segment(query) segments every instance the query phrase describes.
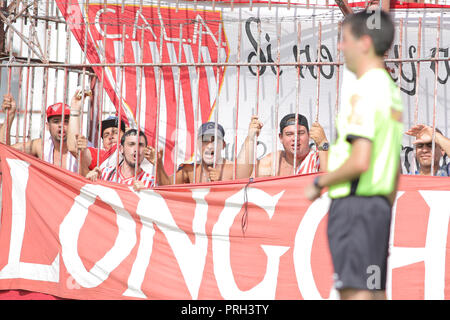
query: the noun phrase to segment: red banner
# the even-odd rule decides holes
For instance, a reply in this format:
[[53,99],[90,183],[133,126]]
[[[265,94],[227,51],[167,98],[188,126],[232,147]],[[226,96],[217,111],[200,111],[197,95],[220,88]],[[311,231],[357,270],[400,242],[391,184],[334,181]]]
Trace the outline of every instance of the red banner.
[[[197,185],[182,185],[135,192],[129,186],[103,182],[93,183],[77,175],[0,144],[0,153],[3,176],[3,201],[0,235],[0,290],[21,289],[49,294],[60,297],[78,299],[330,299],[338,297],[332,285],[332,268],[326,235],[327,213],[330,200],[326,194],[312,204],[303,197],[303,187],[312,181],[314,175],[256,180],[250,184],[246,181]],[[448,299],[450,295],[448,232],[450,212],[450,178],[402,176],[392,224],[388,280],[388,297],[394,299]]]

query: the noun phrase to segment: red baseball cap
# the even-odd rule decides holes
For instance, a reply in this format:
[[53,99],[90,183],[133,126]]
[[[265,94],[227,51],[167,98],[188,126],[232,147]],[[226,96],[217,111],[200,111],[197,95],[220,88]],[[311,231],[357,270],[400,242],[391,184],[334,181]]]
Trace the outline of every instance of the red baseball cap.
[[64,115],[68,117],[69,115],[70,117],[70,107],[66,104],[61,103],[57,103],[52,105],[51,105],[48,107],[46,112],[47,116],[47,122],[49,118],[53,116],[62,116],[63,108],[64,105]]

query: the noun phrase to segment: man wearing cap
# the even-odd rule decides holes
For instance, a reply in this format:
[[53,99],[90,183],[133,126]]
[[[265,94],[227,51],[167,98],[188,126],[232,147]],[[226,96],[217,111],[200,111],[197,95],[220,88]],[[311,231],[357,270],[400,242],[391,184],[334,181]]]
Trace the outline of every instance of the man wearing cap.
[[[233,179],[234,163],[222,157],[222,151],[226,144],[224,140],[225,132],[223,128],[220,124],[215,125],[215,122],[206,122],[199,128],[198,137],[198,151],[200,154],[200,161],[196,161],[195,168],[195,179],[194,176],[194,163],[187,163],[180,166],[175,176],[175,184],[194,183],[201,183],[217,181],[229,180]],[[162,161],[162,149],[158,154],[157,177],[158,185],[167,185],[174,184],[174,179],[173,175],[169,177],[165,171]],[[248,171],[249,161],[245,161],[246,153],[243,147],[237,158],[236,179],[245,178]],[[249,133],[246,140],[254,139],[259,128],[257,123],[253,122],[249,128]],[[218,149],[215,151],[215,143]],[[217,135],[217,142],[214,141]]]
[[[327,164],[328,152],[328,142],[324,130],[317,121],[313,123],[310,130],[306,117],[300,114],[297,115],[297,131],[295,126],[296,122],[295,114],[291,113],[283,117],[280,123],[279,139],[284,149],[270,153],[256,163],[255,177],[274,176],[284,176],[296,174],[298,175],[302,174],[313,173],[325,170]],[[250,144],[245,147],[250,149],[249,153],[253,153],[254,144]],[[310,138],[314,141],[316,148],[310,148]],[[253,116],[252,121],[258,121],[257,117]],[[248,176],[252,175],[250,170]],[[295,160],[295,170],[294,167],[294,158]],[[274,169],[274,161],[276,163]]]
[[[81,174],[85,175],[91,170],[98,166],[102,168],[108,166],[116,164],[117,158],[117,140],[119,142],[126,129],[125,124],[121,119],[120,124],[120,129],[119,131],[118,117],[112,116],[102,121],[101,126],[101,135],[103,143],[103,149],[99,149],[87,146],[87,139],[83,136],[79,134],[82,97],[78,94],[78,90],[72,99],[70,108],[71,112],[71,116],[68,125],[68,134],[67,143],[69,151],[76,154],[80,150],[84,150],[81,157]],[[119,161],[121,160],[119,154]]]
[[[412,127],[407,131],[405,133],[409,135],[417,137],[414,143],[415,149],[416,160],[418,164],[418,170],[413,174],[420,175],[432,175],[432,146],[433,128],[430,126],[419,124]],[[446,177],[450,176],[450,164],[440,167],[440,160],[445,154],[450,155],[450,139],[446,138],[437,127],[435,130],[435,147],[433,169],[433,176],[442,176]]]
[[[62,103],[57,103],[48,107],[46,111],[47,121],[46,127],[49,131],[45,131],[44,138],[44,145],[42,148],[42,138],[33,139],[24,143],[20,142],[12,145],[12,147],[44,160],[45,161],[58,166],[62,163],[62,167],[73,172],[77,172],[78,170],[76,155],[69,152],[66,142],[67,134],[67,130],[70,113],[70,107]],[[8,131],[10,131],[12,123],[15,117],[16,103],[12,95],[4,95],[2,107],[4,111],[8,112],[9,118]],[[10,134],[6,132],[6,120],[2,125],[0,132],[2,142],[6,141],[6,144],[10,144],[9,138]],[[64,124],[61,122],[64,114]],[[61,149],[62,142],[62,151]]]

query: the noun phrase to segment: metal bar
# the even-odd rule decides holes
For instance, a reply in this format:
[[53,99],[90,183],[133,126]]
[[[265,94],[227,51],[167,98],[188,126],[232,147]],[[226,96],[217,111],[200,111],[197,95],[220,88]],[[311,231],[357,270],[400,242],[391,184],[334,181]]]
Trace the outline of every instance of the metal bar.
[[[31,73],[31,77],[30,100],[30,110],[33,110],[34,108],[34,92],[35,74],[35,69],[33,68]],[[32,126],[33,118],[31,113],[30,112],[30,117],[28,125],[28,136],[29,140],[31,138]],[[40,132],[42,132],[42,127],[41,130]]]
[[[399,59],[402,59],[403,55],[403,19],[400,19],[399,24]],[[400,63],[399,66],[399,76],[398,74],[399,80],[399,86],[401,89],[402,73],[402,63]]]
[[[106,63],[94,63],[88,65],[91,67],[150,67],[212,67],[218,66],[227,67],[234,67],[238,66],[243,67],[247,67],[251,66],[256,67],[269,67],[278,65],[282,67],[309,66],[338,66],[336,65],[342,66],[344,62],[327,62],[324,61],[320,62],[304,62],[300,63],[294,62],[281,62],[278,64],[275,62],[253,62],[255,63],[241,62],[239,63],[233,62],[209,63],[211,62],[193,63],[186,62],[182,63]],[[57,68],[81,68],[86,67],[78,63],[61,63],[49,64],[43,63],[39,64],[31,63],[14,63],[9,65],[0,64],[0,68],[12,67],[17,68],[33,67],[36,68],[50,67]],[[406,58],[401,60],[393,58],[385,59],[385,63],[392,63],[401,62],[406,63],[419,62],[450,61],[450,57],[442,58]]]
[[[200,107],[200,70],[199,63],[197,65],[197,99],[196,108],[194,114],[195,114],[194,127],[194,157],[193,162],[194,160],[193,173],[194,183],[196,183],[196,177],[197,157],[198,129],[198,119],[200,111],[199,109]],[[198,49],[198,56],[197,58],[198,62],[202,61],[201,60],[201,56],[202,34],[202,25],[200,25],[198,43],[199,48]],[[202,156],[201,158],[201,165],[202,163]]]
[[[159,127],[161,108],[161,94],[162,72],[162,67],[158,67],[158,76],[157,103],[157,109],[155,129],[156,132],[155,137],[155,145],[156,159],[158,159],[159,149]],[[159,61],[162,62],[163,56],[163,28],[160,28],[160,38],[159,57]],[[158,161],[155,162],[154,171],[155,171],[154,175],[156,178],[157,174],[158,166]],[[164,153],[164,148],[163,151]]]
[[[19,88],[18,97],[17,101],[19,104],[16,110],[17,111],[16,116],[17,119],[16,124],[16,132],[15,143],[19,142],[19,138],[20,126],[19,128],[20,120],[19,122],[21,100],[23,87],[22,81],[23,77],[23,68],[19,68]],[[20,42],[19,49],[19,55],[23,55],[23,42]],[[20,31],[23,32],[24,28],[24,21],[25,20],[21,19],[21,24]]]
[[[81,101],[82,99],[80,114],[80,121],[79,134],[82,135],[83,133],[83,118],[85,102],[85,85],[86,69],[84,66],[82,73],[82,82],[81,87],[82,93],[81,91],[82,96]],[[84,43],[82,60],[82,64],[86,66],[87,58],[87,47],[89,22],[85,20],[84,27]],[[81,150],[77,150],[78,173],[81,174]],[[89,0],[86,0],[86,7],[90,6],[89,5]]]
[[335,1],[339,8],[345,17],[346,16],[350,14],[354,12],[353,11],[351,7],[348,4],[347,0],[337,0]]
[[[40,45],[36,30],[37,22],[38,21],[34,20],[34,23],[31,24],[32,28],[32,34],[28,36],[30,36],[29,41],[35,45],[39,51],[40,52],[40,56],[44,59],[43,62],[47,62],[45,54]],[[39,11],[38,10],[38,2],[39,1],[35,0],[34,9],[35,12]],[[26,16],[27,16],[32,20],[30,13],[27,10],[24,12]],[[30,39],[32,35],[33,39],[34,37],[34,41]]]
[[[276,77],[276,92],[275,111],[274,113],[275,119],[274,123],[275,127],[273,139],[274,142],[272,155],[277,155],[278,145],[278,134],[279,127],[278,129],[279,109],[280,87],[280,68],[279,64],[281,59],[281,22],[277,21],[277,58],[276,60],[278,64],[276,68],[277,72]],[[272,176],[276,176],[278,161],[278,156],[272,156]],[[278,15],[277,18],[278,21]]]
[[25,38],[14,26],[9,20],[9,19],[5,17],[1,11],[0,12],[0,17],[8,26],[10,28],[27,44],[39,59],[43,62],[45,62],[45,59],[41,56],[39,52],[37,52],[35,48],[31,46],[31,42],[30,40]]
[[[10,28],[8,31],[9,39],[8,43],[9,47],[9,62],[12,62],[13,58],[13,49],[12,51],[13,45],[12,46],[13,42],[12,32]],[[9,113],[7,110],[6,115],[6,120],[5,118],[6,124],[6,134],[5,139],[6,139],[5,143],[9,143],[8,142],[10,138],[9,117]],[[7,94],[10,95],[11,87],[12,68],[8,66],[7,92]]]
[[[431,172],[431,176],[434,176],[434,165],[435,151],[436,153],[435,146],[436,124],[436,119],[437,97],[437,92],[438,78],[439,62],[435,63],[435,69],[434,90],[434,94],[433,115],[433,125],[432,146],[432,153]],[[439,56],[440,52],[440,20],[440,16],[438,16],[437,19],[437,27],[436,52],[436,56]]]
[[[47,105],[48,95],[48,85],[49,72],[48,68],[44,68],[44,74],[43,97],[42,109],[43,113],[41,114],[45,114],[45,110]],[[50,50],[50,45],[51,35],[50,30],[48,27],[48,22],[45,22],[47,33],[45,33],[44,38],[44,43],[45,47],[44,48],[45,53],[43,54],[45,55],[44,59],[48,61],[49,54]],[[41,116],[41,128],[45,128],[45,118]],[[44,139],[45,141],[44,137],[41,141],[42,153],[44,153]],[[49,9],[48,5],[48,2],[46,2],[46,12],[47,14]],[[62,146],[63,140],[62,135],[60,142]],[[61,158],[62,160],[62,155]]]
[[[317,68],[317,79],[316,96],[317,94],[316,101],[316,109],[315,122],[318,122],[319,117],[320,87],[320,83],[321,67],[318,63]],[[319,22],[319,34],[318,39],[317,58],[319,63],[320,63],[321,59],[321,55],[322,37],[322,24],[323,23]]]
[[[178,160],[178,146],[179,142],[178,137],[179,126],[180,100],[183,98],[180,96],[181,90],[181,69],[179,66],[178,71],[178,80],[176,98],[176,113],[175,136],[175,141],[174,156],[173,179],[173,184],[177,183],[176,182],[176,175]],[[183,26],[181,23],[179,26],[179,40],[178,61],[181,61],[182,45],[182,34]]]
[[[256,76],[256,78],[255,109],[256,115],[259,116],[259,111],[260,79],[260,67],[257,67]],[[260,54],[261,48],[261,21],[259,18],[259,12],[258,15],[258,22],[257,26],[258,31],[257,46],[257,54],[256,54],[258,63],[259,62],[261,62],[261,58]],[[254,153],[253,158],[254,160],[252,172],[252,177],[256,177],[256,170],[257,148],[257,139],[255,139],[253,143],[254,143]],[[255,114],[253,111],[252,115],[254,115]]]
[[[137,146],[139,151],[140,145],[140,136],[141,126],[140,121],[141,121],[140,117],[142,100],[142,85],[143,73],[143,69],[141,66],[139,69],[139,75],[137,88],[138,92],[138,102],[136,108],[137,132],[138,130],[137,139]],[[144,27],[141,30],[141,38],[140,49],[139,47],[140,52],[139,56],[141,63],[143,62],[144,50]],[[136,161],[134,177],[135,181],[137,178],[138,166],[140,170],[140,152],[137,152],[136,157]],[[140,9],[142,12],[142,0],[141,0],[140,5]]]
[[[123,88],[125,72],[125,67],[121,67],[120,70],[120,77],[119,100],[119,107],[118,114],[117,129],[119,133],[121,129],[121,114],[123,106]],[[117,135],[116,146],[117,153],[116,156],[116,172],[114,181],[118,183],[119,172],[120,168],[119,167],[119,157],[120,151],[119,153],[120,139],[120,134]],[[125,33],[126,27],[125,23],[122,27],[122,37],[121,58],[121,62],[125,61]],[[116,80],[118,76],[116,73]]]
[[[300,97],[300,71],[301,67],[299,66],[297,70],[297,78],[296,99],[295,124],[295,137],[294,148],[293,169],[293,173],[291,174],[295,175],[296,173],[297,148],[298,130],[297,131],[298,125],[299,101]],[[300,62],[300,53],[301,33],[301,25],[300,20],[297,24],[297,62]]]
[[[418,115],[419,97],[419,93],[420,69],[420,62],[417,62],[417,79],[415,84],[416,90],[415,103],[414,124],[416,125],[418,122]],[[420,58],[421,56],[421,52],[422,32],[422,18],[419,18],[418,25],[418,34],[417,53],[417,57]]]
[[[340,83],[340,64],[339,64],[337,66],[336,86],[336,98],[335,111],[335,115],[339,114],[338,113],[339,107],[339,97],[340,89],[339,91]],[[338,26],[337,45],[337,58],[339,63],[340,63],[341,58],[340,43],[341,36],[342,30],[342,23],[338,21]]]
[[[218,122],[219,107],[220,79],[220,66],[217,67],[216,82],[216,90],[215,111],[215,118],[214,123],[215,121],[214,138],[215,136],[214,143],[214,149],[213,168],[216,168],[216,153],[218,152],[217,148],[217,144]],[[221,52],[222,30],[222,25],[223,24],[219,23],[219,32],[218,45],[217,62],[221,61],[220,60],[221,55],[220,50]]]
[[[65,109],[68,97],[68,69],[66,68],[64,72],[64,82],[63,103],[62,107],[61,128],[60,151],[60,167],[63,167],[62,160],[63,150],[63,146],[64,142],[63,141],[64,133],[65,113]],[[70,31],[68,27],[66,29],[66,36],[65,61],[68,62],[70,61]],[[44,146],[42,144],[42,150],[44,150]],[[45,114],[45,112],[42,113]]]
[[[30,67],[27,67],[26,79],[26,83],[25,104],[24,108],[25,112],[24,117],[23,134],[23,137],[22,152],[25,152],[27,132],[28,109],[28,105],[29,97],[28,97],[30,90],[29,91],[30,84]],[[30,46],[29,48],[28,46],[28,59],[30,59],[32,55]],[[34,73],[34,68],[33,71]]]
[[[236,92],[235,115],[235,121],[234,144],[234,162],[233,175],[233,179],[236,179],[237,173],[237,161],[238,157],[237,144],[237,131],[239,120],[238,122],[240,95],[240,66],[238,65],[236,68]],[[237,52],[237,56],[236,60],[239,64],[241,58],[241,49],[242,31],[242,27],[241,10],[239,10],[239,20],[238,35]]]
[[[415,104],[414,121],[414,125],[418,125],[418,116],[419,96],[419,92],[420,70],[420,62],[417,62],[417,76],[415,86],[416,90],[415,99]],[[418,25],[418,34],[417,53],[417,57],[420,58],[421,56],[421,45],[422,39],[421,41],[422,33],[422,18],[419,18]],[[412,162],[413,168],[411,173],[415,174],[417,170],[417,160],[415,156]]]
[[[100,86],[101,90],[100,111],[98,114],[98,125],[97,148],[97,162],[96,167],[99,167],[100,161],[100,149],[102,149],[101,143],[102,135],[102,120],[104,104],[104,79],[105,75],[104,68],[105,67],[101,68],[101,82]],[[106,37],[103,37],[102,41],[103,49],[103,55],[100,59],[104,62],[106,62]],[[104,35],[107,31],[107,24],[103,24]],[[103,0],[103,9],[106,9],[106,0]]]

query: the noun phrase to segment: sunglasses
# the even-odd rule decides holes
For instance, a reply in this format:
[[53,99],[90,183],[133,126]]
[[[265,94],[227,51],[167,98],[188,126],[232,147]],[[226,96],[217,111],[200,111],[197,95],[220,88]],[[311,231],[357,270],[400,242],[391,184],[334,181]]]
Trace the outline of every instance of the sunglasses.
[[416,148],[421,149],[425,146],[426,146],[431,149],[432,147],[432,142],[428,142],[430,143],[420,143],[416,144]]
[[[213,135],[205,135],[201,136],[201,141],[206,142],[214,142],[215,140],[215,136]],[[217,141],[221,141],[221,138],[219,137],[217,137]]]

